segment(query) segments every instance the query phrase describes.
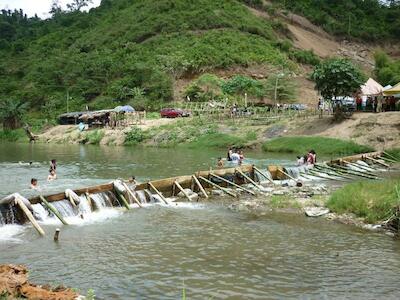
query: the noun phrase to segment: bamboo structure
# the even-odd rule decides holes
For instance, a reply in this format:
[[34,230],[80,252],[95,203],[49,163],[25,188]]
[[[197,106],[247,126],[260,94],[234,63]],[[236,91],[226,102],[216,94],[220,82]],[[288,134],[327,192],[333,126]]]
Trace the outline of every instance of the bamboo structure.
[[135,195],[128,186],[125,182],[122,182],[123,186],[124,186],[128,193],[138,205],[141,209],[142,207],[142,206],[140,202]]
[[43,203],[56,217],[60,220],[62,224],[67,225],[69,225],[68,224],[61,215],[59,211],[52,205],[41,195],[39,196],[42,201],[42,205]]
[[203,195],[204,195],[205,199],[206,198],[210,197],[208,195],[199,181],[195,175],[192,175],[192,177],[194,181]]
[[16,196],[15,199],[16,204],[19,206],[25,215],[32,224],[33,226],[38,232],[41,236],[44,236],[45,234],[44,230],[42,229],[35,219],[30,211],[24,203],[20,196]]
[[255,195],[255,193],[254,192],[239,185],[222,177],[219,176],[212,173],[210,173],[210,175],[226,183],[246,192],[250,194]]
[[182,187],[179,183],[180,182],[176,181],[174,183],[183,194],[189,201],[193,201],[192,200],[190,197]]
[[202,176],[199,176],[200,180],[201,179],[210,185],[218,189],[231,196],[236,198],[237,196],[238,195],[234,193],[225,189],[218,185],[207,179]]
[[162,199],[165,204],[169,204],[168,203],[166,199],[161,193],[152,183],[153,182],[148,182],[148,184],[150,187],[150,188],[154,190],[158,196]]

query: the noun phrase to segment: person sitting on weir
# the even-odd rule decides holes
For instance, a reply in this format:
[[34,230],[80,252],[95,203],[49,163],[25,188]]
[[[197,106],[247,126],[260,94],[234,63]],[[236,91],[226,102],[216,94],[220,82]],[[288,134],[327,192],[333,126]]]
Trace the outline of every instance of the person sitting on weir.
[[224,167],[224,163],[221,157],[219,157],[217,161],[217,167],[219,168],[223,168]]
[[306,161],[304,156],[297,156],[297,166],[301,166],[305,164],[305,160]]
[[307,156],[307,164],[310,165],[314,165],[317,161],[316,156],[316,152],[314,150],[310,150]]

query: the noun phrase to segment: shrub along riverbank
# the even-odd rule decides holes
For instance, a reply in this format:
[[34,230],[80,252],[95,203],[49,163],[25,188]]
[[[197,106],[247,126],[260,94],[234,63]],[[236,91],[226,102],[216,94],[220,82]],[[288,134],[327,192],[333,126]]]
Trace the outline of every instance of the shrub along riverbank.
[[339,214],[348,213],[352,213],[359,217],[365,218],[365,221],[369,223],[375,223],[384,221],[393,215],[395,207],[400,205],[400,177],[380,181],[364,181],[351,183],[338,190],[333,193],[327,203],[327,207],[332,211]]
[[338,139],[315,136],[292,136],[290,137],[279,137],[266,142],[262,145],[262,149],[266,152],[293,153],[300,154],[305,154],[311,149],[315,150],[318,154],[327,156],[331,155],[342,156],[368,152],[375,150],[368,146],[360,145],[351,141],[347,141]]

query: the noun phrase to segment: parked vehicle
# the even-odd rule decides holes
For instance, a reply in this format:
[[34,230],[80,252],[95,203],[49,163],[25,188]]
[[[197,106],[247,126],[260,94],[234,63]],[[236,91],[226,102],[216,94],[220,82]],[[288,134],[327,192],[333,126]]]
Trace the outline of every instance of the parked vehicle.
[[160,111],[160,113],[161,117],[166,118],[186,117],[190,117],[190,113],[186,111],[179,109],[169,108],[165,108]]

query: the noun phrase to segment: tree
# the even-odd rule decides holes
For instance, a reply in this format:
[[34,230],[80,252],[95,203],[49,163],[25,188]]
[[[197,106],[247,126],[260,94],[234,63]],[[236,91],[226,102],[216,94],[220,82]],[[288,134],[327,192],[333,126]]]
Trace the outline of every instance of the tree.
[[271,99],[278,102],[288,102],[294,99],[296,89],[296,85],[293,80],[290,80],[289,76],[284,73],[276,74],[268,77],[265,83],[265,87],[266,95]]
[[76,11],[80,11],[82,7],[83,8],[86,7],[93,3],[93,0],[73,0],[71,3],[67,4],[67,6],[68,10],[72,12]]
[[312,74],[312,78],[315,82],[315,87],[321,94],[323,98],[330,100],[339,96],[352,96],[360,87],[365,80],[366,79],[359,69],[354,66],[348,59],[331,59],[324,62],[315,68]]
[[3,125],[3,129],[15,129],[19,127],[20,127],[20,123],[24,114],[27,110],[28,106],[28,102],[23,102],[19,100],[17,101],[9,99],[0,102],[0,120],[2,121]]

